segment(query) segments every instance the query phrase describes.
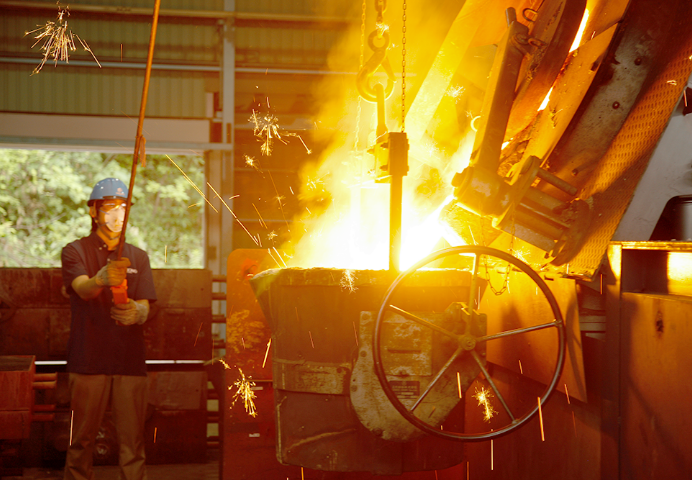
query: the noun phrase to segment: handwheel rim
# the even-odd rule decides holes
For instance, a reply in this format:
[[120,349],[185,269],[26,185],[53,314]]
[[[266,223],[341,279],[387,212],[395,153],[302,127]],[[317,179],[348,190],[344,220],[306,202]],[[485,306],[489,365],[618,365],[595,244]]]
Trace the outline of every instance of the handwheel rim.
[[[521,427],[535,416],[539,410],[539,401],[541,407],[545,404],[555,390],[564,366],[566,345],[565,336],[565,324],[557,301],[545,282],[529,265],[507,253],[490,247],[478,246],[461,246],[440,250],[419,261],[407,270],[399,275],[392,283],[386,293],[380,307],[375,325],[372,348],[373,360],[376,375],[383,390],[392,405],[409,422],[425,432],[438,437],[455,440],[466,441],[484,441],[503,436]],[[390,307],[389,301],[399,285],[404,279],[424,266],[446,256],[456,255],[469,254],[491,256],[512,264],[528,275],[541,290],[549,304],[554,317],[554,325],[550,328],[556,328],[558,335],[558,351],[557,360],[551,381],[546,388],[534,407],[522,416],[513,420],[506,427],[488,432],[467,434],[467,433],[439,430],[419,419],[403,405],[394,392],[387,379],[382,360],[380,348],[380,341],[383,321],[385,314]]]

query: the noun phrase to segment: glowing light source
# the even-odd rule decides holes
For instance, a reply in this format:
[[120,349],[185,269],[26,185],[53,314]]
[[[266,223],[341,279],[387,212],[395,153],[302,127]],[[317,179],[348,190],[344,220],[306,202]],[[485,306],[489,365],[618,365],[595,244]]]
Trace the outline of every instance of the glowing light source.
[[585,11],[577,33],[574,40],[572,45],[569,51],[571,52],[575,50],[580,46],[581,42],[589,16],[589,12],[587,8]]
[[545,109],[547,107],[550,97],[551,94],[553,90],[552,86],[551,88],[542,102],[537,111],[541,111]]
[[450,195],[421,223],[417,225],[409,225],[404,228],[404,232],[400,256],[400,265],[403,270],[408,268],[431,252],[436,243],[441,239],[443,231],[439,221],[439,216],[442,209],[454,198]]

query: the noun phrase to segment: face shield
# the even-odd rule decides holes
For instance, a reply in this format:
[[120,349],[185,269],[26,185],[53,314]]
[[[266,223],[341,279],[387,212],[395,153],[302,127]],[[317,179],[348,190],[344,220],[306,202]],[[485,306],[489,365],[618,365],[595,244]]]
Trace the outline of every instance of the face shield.
[[122,231],[125,214],[125,204],[111,205],[105,204],[98,210],[104,214],[104,223],[109,230],[115,233],[119,233]]

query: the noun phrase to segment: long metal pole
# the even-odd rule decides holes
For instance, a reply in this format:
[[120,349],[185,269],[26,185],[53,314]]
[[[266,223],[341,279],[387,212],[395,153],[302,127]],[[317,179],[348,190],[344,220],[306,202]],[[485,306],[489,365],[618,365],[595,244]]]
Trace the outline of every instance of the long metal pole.
[[153,60],[153,56],[160,6],[160,0],[155,0],[155,3],[149,45],[147,61],[138,122],[133,159],[126,206],[125,215],[117,252],[117,259],[121,258],[125,240],[125,235],[132,201],[132,197],[136,174],[137,165],[140,159],[140,155],[144,150],[145,140],[142,136],[143,125],[147,101],[150,78]]
[[393,174],[390,180],[390,214],[389,235],[390,239],[389,266],[390,271],[396,272],[400,272],[401,236],[402,210],[403,182],[403,176],[397,174]]

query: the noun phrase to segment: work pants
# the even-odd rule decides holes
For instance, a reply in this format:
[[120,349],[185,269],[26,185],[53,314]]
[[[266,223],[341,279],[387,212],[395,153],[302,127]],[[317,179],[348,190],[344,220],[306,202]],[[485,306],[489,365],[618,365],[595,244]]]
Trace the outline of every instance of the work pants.
[[92,375],[69,373],[69,384],[71,395],[72,422],[71,441],[67,453],[64,480],[94,480],[93,451],[97,434],[110,399],[112,412],[119,448],[120,478],[124,480],[146,480],[144,440],[144,427],[147,404],[147,376],[106,375]]

